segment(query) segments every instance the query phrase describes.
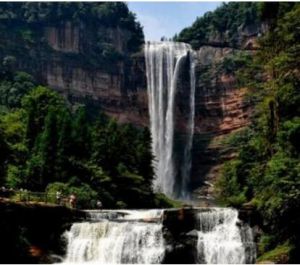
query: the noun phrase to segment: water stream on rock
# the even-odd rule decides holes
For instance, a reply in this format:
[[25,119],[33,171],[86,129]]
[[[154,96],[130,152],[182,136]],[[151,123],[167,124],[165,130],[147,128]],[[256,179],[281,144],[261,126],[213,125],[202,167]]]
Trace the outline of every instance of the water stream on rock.
[[[164,41],[166,42],[146,42],[145,49],[148,100],[151,132],[152,136],[152,148],[155,159],[154,167],[156,175],[153,185],[155,190],[162,192],[171,197],[186,197],[191,166],[191,152],[193,137],[194,127],[195,99],[194,101],[195,89],[195,67],[194,52],[189,44],[172,42]],[[184,69],[183,68],[188,61],[190,85],[189,89],[190,93],[189,100],[189,114],[186,125],[187,131],[186,133],[187,137],[184,149],[184,154],[181,164],[176,168],[174,164],[174,130],[175,108],[175,97],[180,75]],[[181,175],[180,188],[177,187],[178,192],[175,191],[177,169],[179,169]]]

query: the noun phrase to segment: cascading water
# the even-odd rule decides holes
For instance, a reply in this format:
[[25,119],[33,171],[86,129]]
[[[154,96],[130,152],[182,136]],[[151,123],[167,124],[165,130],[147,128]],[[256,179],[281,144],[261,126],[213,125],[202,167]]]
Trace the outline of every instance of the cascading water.
[[236,210],[228,208],[210,208],[209,210],[198,213],[199,227],[197,248],[198,254],[198,263],[219,264],[233,264],[254,263],[256,255],[255,246],[251,229],[248,225],[243,225],[237,226],[240,222],[238,218],[238,213]]
[[187,127],[187,141],[184,150],[184,158],[180,167],[182,180],[181,179],[180,196],[186,196],[191,164],[191,156],[190,154],[192,145],[194,126],[194,96],[195,92],[194,55],[190,45],[184,43],[168,42],[147,42],[145,46],[146,69],[147,77],[147,85],[149,108],[151,130],[152,138],[152,148],[156,161],[154,164],[156,178],[153,184],[155,190],[160,191],[172,197],[175,197],[175,187],[176,169],[174,165],[174,156],[173,152],[174,146],[174,127],[175,97],[179,75],[186,60],[189,59],[190,85],[190,95],[189,100],[190,110]]
[[[191,229],[186,231],[182,226],[182,218],[185,218],[185,210],[181,209],[155,210],[119,210],[87,211],[88,218],[85,222],[73,224],[70,230],[65,233],[67,244],[67,249],[64,263],[114,264],[143,263],[175,263],[180,258],[183,263],[231,264],[254,263],[256,256],[256,250],[251,228],[239,220],[237,211],[229,208],[195,208],[186,210],[186,218],[192,215],[196,218],[184,223]],[[198,234],[191,233],[194,229],[198,229]],[[178,234],[173,232],[175,226],[178,230]]]
[[[95,263],[99,264],[142,263],[160,263],[164,256],[165,249],[161,223],[148,223],[144,221],[160,218],[162,211],[158,210],[153,210],[149,211],[119,211],[115,220],[113,221],[104,220],[105,215],[93,211],[91,215],[91,222],[76,223],[72,225],[71,229],[66,233],[67,241],[67,251],[65,263]],[[138,221],[128,221],[141,219]],[[111,217],[113,215],[106,215]]]

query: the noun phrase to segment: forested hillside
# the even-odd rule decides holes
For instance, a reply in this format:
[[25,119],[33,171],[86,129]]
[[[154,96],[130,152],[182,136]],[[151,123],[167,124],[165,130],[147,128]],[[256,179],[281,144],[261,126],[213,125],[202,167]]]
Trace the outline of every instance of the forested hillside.
[[243,66],[239,70],[240,82],[245,86],[250,88],[249,95],[256,104],[250,126],[230,139],[230,145],[235,146],[238,152],[237,158],[227,163],[223,169],[223,175],[219,182],[219,196],[227,205],[240,206],[245,203],[254,207],[259,213],[262,219],[263,234],[259,244],[259,260],[271,260],[281,263],[299,261],[300,233],[299,227],[300,223],[300,162],[299,158],[300,120],[299,116],[300,112],[299,74],[300,40],[299,30],[300,26],[300,4],[282,3],[270,4],[266,3],[260,5],[260,13],[262,21],[269,24],[269,31],[259,39],[259,50],[253,57],[249,57]]

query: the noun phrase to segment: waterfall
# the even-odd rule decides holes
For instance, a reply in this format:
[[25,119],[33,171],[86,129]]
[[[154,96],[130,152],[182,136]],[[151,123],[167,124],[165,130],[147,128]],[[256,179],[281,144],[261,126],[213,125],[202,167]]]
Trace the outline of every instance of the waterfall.
[[256,254],[251,228],[247,225],[242,225],[238,218],[238,213],[236,210],[228,208],[210,208],[209,210],[198,213],[199,227],[197,248],[198,254],[198,263],[219,264],[233,264],[254,263]]
[[[195,219],[189,219],[188,230],[182,227],[182,209],[148,210],[102,210],[87,211],[87,221],[79,223],[74,223],[64,235],[67,245],[64,263],[71,264],[75,263],[104,264],[146,264],[176,263],[179,254],[180,261],[184,263],[230,264],[255,263],[256,249],[251,228],[239,220],[237,211],[229,208],[195,208],[186,210],[187,217],[193,215]],[[172,230],[176,227],[178,234]]]
[[187,123],[187,142],[184,151],[184,158],[180,167],[181,171],[181,186],[179,189],[181,197],[186,194],[190,172],[191,164],[191,151],[194,127],[194,99],[195,87],[194,64],[194,54],[190,45],[184,43],[168,42],[146,42],[145,49],[148,100],[151,132],[152,136],[152,150],[155,157],[154,167],[156,175],[153,185],[156,191],[160,191],[172,197],[176,197],[175,188],[176,169],[174,165],[174,129],[175,107],[175,98],[179,76],[183,69],[182,68],[187,59],[189,59],[190,85],[189,89],[190,93],[189,99],[190,111]]
[[[65,263],[95,263],[99,264],[142,263],[153,263],[157,264],[161,262],[164,256],[165,247],[162,232],[162,226],[161,222],[144,222],[156,218],[160,218],[162,211],[158,210],[144,211],[125,211],[119,211],[125,215],[118,215],[114,221],[104,220],[104,215],[98,214],[94,212],[90,215],[92,222],[74,223],[71,228],[66,234],[67,242],[67,251]],[[138,219],[141,221],[129,221]]]

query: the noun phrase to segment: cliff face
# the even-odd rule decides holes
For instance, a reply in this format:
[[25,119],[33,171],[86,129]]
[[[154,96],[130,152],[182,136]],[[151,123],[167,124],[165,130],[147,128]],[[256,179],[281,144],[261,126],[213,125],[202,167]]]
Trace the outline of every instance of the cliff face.
[[[241,56],[252,56],[258,48],[257,38],[263,30],[261,26],[248,25],[248,26],[240,27],[237,36],[238,47],[232,47],[226,39],[226,36],[218,34],[210,36],[209,42],[197,49],[195,109],[195,123],[193,151],[192,174],[191,189],[194,190],[195,199],[206,199],[214,196],[215,189],[214,184],[221,172],[223,166],[225,162],[235,157],[235,151],[227,146],[223,141],[228,137],[249,124],[252,110],[252,103],[247,98],[247,88],[239,85],[236,71],[240,69],[231,66],[235,59]],[[177,125],[179,137],[184,137],[185,125],[189,111],[183,100],[186,96],[184,90],[180,90],[177,96]]]
[[[80,56],[86,54],[92,47],[95,37],[89,38],[96,32],[90,32],[90,29],[84,25],[75,25],[70,22],[67,22],[60,27],[47,27],[43,28],[43,36],[52,51],[56,52],[56,56],[48,59],[42,69],[40,69],[42,78],[45,83],[51,87],[60,91],[65,94],[71,94],[75,97],[90,97],[97,100],[100,97],[104,97],[111,93],[110,97],[119,96],[121,88],[124,84],[125,80],[125,66],[123,61],[112,62],[113,69],[109,66],[101,65],[94,67],[88,65],[84,65],[84,62],[80,61]],[[127,52],[126,44],[130,33],[118,28],[106,28],[100,26],[97,30],[96,34],[103,35],[106,39],[106,43],[109,43],[114,50],[120,53]],[[77,59],[72,61],[72,55]]]
[[[197,52],[196,82],[195,107],[195,133],[198,134],[208,133],[223,134],[245,126],[248,122],[250,107],[248,102],[244,98],[247,89],[238,87],[236,78],[234,73],[227,73],[218,72],[216,68],[226,57],[234,55],[237,51],[237,50],[230,48],[223,48],[208,46],[202,46]],[[184,106],[181,107],[182,111],[178,111],[183,115],[186,114]],[[184,95],[184,91],[178,91],[183,97]],[[184,123],[184,117],[182,117],[182,123]]]
[[197,72],[195,131],[193,154],[193,159],[192,188],[196,198],[210,198],[214,195],[215,189],[214,185],[220,174],[223,166],[225,162],[235,157],[235,151],[227,146],[223,141],[228,137],[249,124],[252,110],[252,103],[247,98],[247,88],[239,85],[237,78],[237,69],[226,70],[225,62],[241,55],[252,56],[258,48],[257,37],[261,34],[262,30],[261,26],[248,25],[250,26],[240,29],[237,35],[239,46],[234,48],[227,45],[218,38],[213,40],[211,45],[204,45],[197,50],[197,55],[198,63],[196,71]]
[[[75,26],[69,22],[62,27],[46,27],[44,30],[44,36],[48,44],[57,54],[53,57],[49,58],[39,73],[42,82],[48,86],[60,92],[71,101],[94,105],[104,111],[109,115],[114,117],[120,122],[147,125],[147,100],[143,57],[129,53],[127,43],[131,33],[128,31],[118,28],[112,28],[100,27],[96,30],[98,35],[105,36],[105,42],[109,44],[112,48],[120,54],[124,54],[127,58],[123,60],[102,62],[100,66],[88,66],[81,62],[81,55],[86,53],[92,47],[94,39],[91,35],[95,32],[87,32],[88,29],[83,25]],[[95,54],[95,60],[97,60],[97,54]]]

